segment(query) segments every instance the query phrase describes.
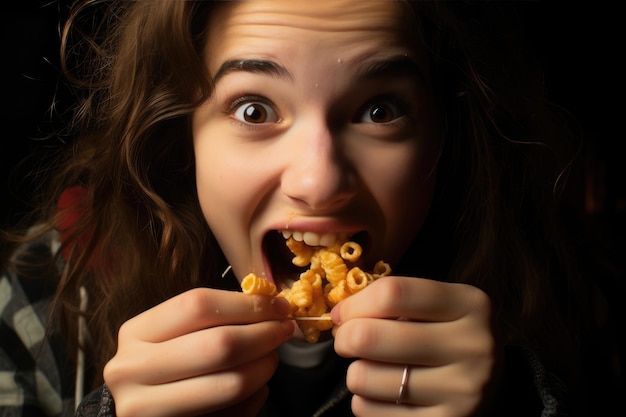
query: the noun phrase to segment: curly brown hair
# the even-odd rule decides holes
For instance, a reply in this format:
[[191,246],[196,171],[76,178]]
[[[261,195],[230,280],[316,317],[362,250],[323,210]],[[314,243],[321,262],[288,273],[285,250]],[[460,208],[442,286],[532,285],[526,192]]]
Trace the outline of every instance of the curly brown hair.
[[[68,212],[78,218],[63,233],[64,261],[54,305],[69,341],[75,340],[80,287],[86,287],[90,300],[86,314],[92,336],[90,354],[94,364],[97,385],[102,382],[101,369],[116,351],[116,334],[122,322],[172,296],[193,287],[223,285],[215,279],[227,264],[200,211],[196,193],[190,114],[211,95],[212,84],[204,65],[207,20],[219,1],[86,1],[75,5],[63,29],[62,62],[65,75],[75,87],[79,98],[69,130],[76,135],[52,181],[43,210],[47,230],[54,229]],[[444,137],[437,174],[438,187],[430,216],[396,271],[441,280],[465,282],[482,288],[493,300],[497,324],[506,343],[523,343],[537,350],[549,366],[566,370],[573,357],[563,353],[573,351],[582,299],[581,283],[558,231],[559,192],[578,145],[562,112],[545,99],[540,71],[525,59],[515,26],[506,26],[516,14],[492,2],[405,2],[407,34],[424,43],[430,53],[435,94],[440,108]],[[77,186],[85,191],[71,207],[59,211],[57,203],[64,191]]]

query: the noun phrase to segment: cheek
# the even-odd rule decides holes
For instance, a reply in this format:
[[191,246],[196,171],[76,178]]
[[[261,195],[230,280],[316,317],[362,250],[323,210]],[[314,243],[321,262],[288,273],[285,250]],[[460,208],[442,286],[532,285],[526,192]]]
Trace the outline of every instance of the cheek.
[[225,182],[224,177],[225,174],[219,158],[214,158],[215,150],[212,150],[207,140],[201,137],[195,141],[194,146],[196,169],[196,184],[199,201],[204,215],[212,229],[211,218],[220,215],[215,211],[219,210],[220,205],[214,203],[218,200],[222,200],[220,195],[224,190],[219,186]]
[[383,256],[392,262],[398,259],[418,233],[430,209],[435,183],[436,149],[411,143],[388,152],[377,152],[376,169],[371,164],[362,175],[384,219]]
[[366,179],[369,188],[381,207],[385,208],[388,217],[395,213],[401,213],[414,210],[421,202],[423,198],[431,194],[434,184],[436,153],[429,147],[408,143],[388,150],[380,150],[373,152],[372,157],[365,159],[370,162],[362,165],[360,169],[362,177]]
[[405,164],[398,164],[386,175],[373,178],[378,196],[378,200],[386,217],[387,227],[391,230],[406,232],[412,231],[413,237],[429,210],[435,183],[435,174],[430,163],[417,158]]
[[[275,184],[276,175],[272,157],[260,156],[256,156],[254,152],[246,152],[236,148],[211,146],[210,152],[217,156],[210,159],[206,166],[200,166],[196,168],[197,176],[196,181],[200,198],[207,200],[207,204],[225,206],[229,206],[229,210],[233,210],[237,212],[246,212],[253,211],[263,197]],[[197,157],[196,162],[201,161],[203,157]]]
[[203,214],[209,226],[219,240],[224,234],[222,229],[231,229],[241,223],[242,214],[246,206],[244,198],[251,194],[244,188],[251,183],[247,180],[247,171],[238,166],[243,163],[232,157],[234,151],[218,138],[222,137],[213,129],[205,128],[194,131],[194,146],[196,169],[196,184],[198,197]]
[[237,150],[233,142],[227,135],[228,127],[216,117],[216,111],[211,101],[197,111],[193,118],[193,135],[194,153],[196,168],[196,184],[198,197],[204,216],[213,232],[217,234],[220,225],[238,217],[232,210],[244,207],[242,199],[248,194],[241,188],[250,183],[246,179],[247,169],[242,169],[246,162],[242,160],[241,156],[235,157]]
[[251,233],[253,222],[261,204],[271,185],[273,163],[258,149],[249,146],[242,146],[236,139],[225,135],[228,130],[218,123],[208,123],[194,130],[194,147],[196,166],[196,183],[199,202],[205,219],[236,274],[251,270],[252,266],[253,243]]
[[251,194],[246,188],[250,182],[246,180],[246,172],[233,165],[233,161],[229,157],[230,151],[215,141],[209,140],[207,136],[200,136],[194,143],[196,166],[196,182],[198,198],[204,218],[218,242],[221,249],[233,268],[238,265],[249,265],[250,261],[244,254],[250,254],[250,242],[246,227],[249,223],[246,215],[249,206],[245,198]]

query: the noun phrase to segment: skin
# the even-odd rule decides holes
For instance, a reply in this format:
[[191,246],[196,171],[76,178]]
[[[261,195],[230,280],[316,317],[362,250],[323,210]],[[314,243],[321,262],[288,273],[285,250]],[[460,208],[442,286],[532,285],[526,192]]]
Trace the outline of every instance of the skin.
[[[428,63],[421,48],[407,44],[399,25],[402,9],[394,2],[326,1],[322,2],[258,1],[224,3],[209,23],[206,65],[215,82],[215,94],[192,116],[198,196],[205,217],[239,279],[253,271],[280,285],[288,285],[287,278],[273,274],[263,247],[264,237],[281,229],[318,232],[367,232],[369,244],[365,264],[382,259],[394,264],[420,229],[429,208],[435,184],[434,171],[440,145],[437,114],[429,84]],[[496,348],[491,330],[489,300],[483,292],[471,286],[396,276],[383,278],[336,306],[331,313],[336,324],[334,349],[342,356],[358,358],[348,369],[347,384],[353,395],[352,408],[357,416],[468,416],[484,402],[485,389],[495,369]],[[119,333],[117,355],[106,365],[104,378],[114,396],[118,415],[256,415],[267,395],[266,384],[278,364],[275,349],[295,333],[284,300],[202,288],[179,295],[126,322]],[[395,405],[404,364],[413,365],[403,405]],[[372,73],[372,67],[388,69]]]
[[[335,16],[343,2],[330,2],[324,7],[313,7],[300,2],[276,2],[271,10],[264,2],[226,7],[215,18],[207,49],[207,65],[216,82],[214,97],[196,113],[193,123],[198,195],[204,215],[237,276],[241,278],[251,271],[281,285],[280,277],[274,276],[262,249],[263,238],[274,230],[286,228],[321,233],[367,231],[372,246],[367,252],[369,263],[379,259],[396,262],[419,229],[429,208],[435,183],[434,166],[439,147],[438,123],[426,73],[427,65],[418,52],[405,45],[394,26],[400,9],[376,2],[364,2],[347,6],[348,14]],[[256,73],[242,69],[220,70],[226,63],[241,60],[262,60],[282,68],[280,73]],[[399,60],[412,71],[396,71],[369,78],[362,75],[373,63]],[[388,123],[371,123],[368,111],[381,106],[393,112]],[[245,122],[243,111],[260,107],[268,114],[264,123]]]

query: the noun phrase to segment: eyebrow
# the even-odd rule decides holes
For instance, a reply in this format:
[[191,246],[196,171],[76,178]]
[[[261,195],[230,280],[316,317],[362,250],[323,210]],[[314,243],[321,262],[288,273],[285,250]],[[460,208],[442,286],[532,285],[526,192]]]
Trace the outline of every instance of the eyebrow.
[[[406,55],[396,56],[387,59],[379,60],[368,63],[358,71],[357,78],[364,79],[370,79],[408,75],[412,76],[416,75],[423,81],[427,80],[421,68],[413,59]],[[221,78],[230,73],[237,72],[248,72],[268,75],[273,77],[293,80],[292,74],[283,66],[272,61],[260,59],[237,59],[235,60],[228,60],[223,63],[214,75],[213,80],[215,83]]]
[[229,60],[224,62],[217,71],[213,79],[215,83],[221,78],[230,73],[239,71],[257,73],[285,79],[292,80],[293,78],[290,72],[283,66],[271,61],[258,59],[241,59],[237,60]]
[[422,69],[414,59],[407,55],[403,55],[399,56],[395,56],[388,59],[379,60],[369,63],[360,69],[358,73],[358,76],[363,79],[369,79],[400,76],[417,76],[422,81],[426,82],[426,77]]

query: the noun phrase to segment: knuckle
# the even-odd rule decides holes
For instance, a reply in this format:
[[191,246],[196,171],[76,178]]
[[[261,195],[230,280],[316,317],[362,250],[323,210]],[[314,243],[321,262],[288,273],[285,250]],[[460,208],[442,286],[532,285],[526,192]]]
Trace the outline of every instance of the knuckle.
[[118,345],[122,344],[120,342],[129,338],[134,337],[135,331],[133,328],[133,319],[132,319],[125,322],[119,327],[117,337],[118,341]]
[[210,300],[207,299],[207,293],[201,289],[193,289],[180,294],[177,298],[178,308],[186,314],[186,316],[191,318],[204,316],[210,303]]
[[126,367],[121,365],[119,360],[117,356],[115,356],[106,363],[103,369],[103,378],[105,382],[109,385],[115,385],[118,381],[122,380],[125,372]]
[[367,323],[362,320],[356,319],[345,323],[337,334],[335,345],[337,352],[346,356],[359,356],[366,349],[371,349],[377,345],[380,337],[379,333],[374,326],[367,325]]
[[363,386],[365,382],[370,380],[370,376],[368,370],[363,361],[358,360],[350,364],[346,376],[346,384],[348,389],[354,394],[360,394],[363,390]]
[[130,361],[122,357],[118,354],[117,354],[107,362],[103,368],[102,374],[104,381],[108,386],[113,387],[124,385],[126,381],[130,380],[137,371],[137,365],[136,361]]
[[238,339],[234,333],[234,332],[227,328],[219,327],[220,328],[215,328],[211,335],[211,338],[206,349],[202,350],[209,356],[218,363],[232,363],[238,356]]
[[218,379],[218,392],[222,392],[231,393],[231,395],[235,396],[243,391],[244,384],[243,379],[239,377],[236,373],[225,373],[222,377]]
[[382,278],[374,282],[372,286],[376,285],[375,290],[376,290],[377,298],[376,298],[380,308],[387,309],[396,305],[406,291],[403,290],[403,286],[401,280],[389,278],[391,279]]
[[492,310],[492,303],[491,299],[487,294],[487,293],[477,287],[467,285],[468,289],[468,300],[470,300],[473,310],[477,312],[481,312],[486,315],[490,314]]

